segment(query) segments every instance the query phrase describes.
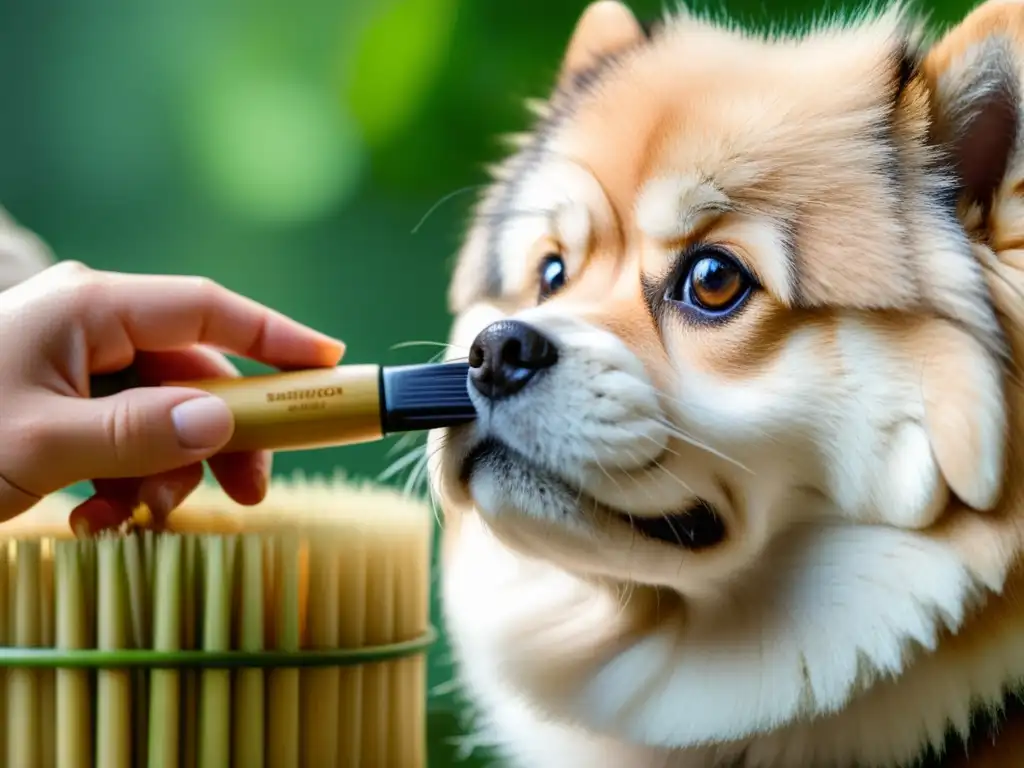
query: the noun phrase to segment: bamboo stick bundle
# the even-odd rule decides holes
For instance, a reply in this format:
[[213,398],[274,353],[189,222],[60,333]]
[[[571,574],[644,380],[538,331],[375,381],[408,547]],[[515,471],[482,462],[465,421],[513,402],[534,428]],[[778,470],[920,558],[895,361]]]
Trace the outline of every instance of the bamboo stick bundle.
[[66,521],[75,501],[57,494],[23,517],[0,526],[0,755],[8,768],[313,768],[419,768],[425,765],[426,650],[435,635],[429,623],[430,556],[433,518],[428,506],[390,489],[298,475],[275,481],[264,503],[254,509],[237,506],[213,485],[203,486],[156,531],[146,526],[144,510],[135,524],[91,538],[74,538]]

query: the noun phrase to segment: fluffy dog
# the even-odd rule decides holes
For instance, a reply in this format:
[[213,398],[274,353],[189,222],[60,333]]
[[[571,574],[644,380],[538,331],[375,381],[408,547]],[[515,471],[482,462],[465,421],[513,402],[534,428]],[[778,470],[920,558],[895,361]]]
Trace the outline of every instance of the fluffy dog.
[[1024,383],[1024,134],[1021,130],[1024,69],[1024,3],[991,0],[935,42],[902,7],[826,22],[798,34],[763,36],[680,12],[647,29],[623,5],[605,0],[587,8],[571,38],[552,97],[536,106],[537,124],[500,167],[477,209],[451,284],[453,357],[468,351],[478,422],[432,436],[431,484],[446,512],[443,597],[462,679],[480,714],[480,727],[514,765],[526,768],[760,768],[1024,765],[1024,722],[1011,703],[1024,674],[1024,607],[1018,601],[1024,513]]

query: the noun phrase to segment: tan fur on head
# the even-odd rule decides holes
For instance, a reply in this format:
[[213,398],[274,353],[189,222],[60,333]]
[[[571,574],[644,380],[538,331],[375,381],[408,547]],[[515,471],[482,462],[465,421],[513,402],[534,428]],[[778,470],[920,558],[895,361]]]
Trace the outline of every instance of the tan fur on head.
[[[988,2],[930,47],[913,16],[899,7],[787,36],[765,37],[679,12],[648,34],[622,4],[604,1],[588,8],[571,38],[555,91],[480,203],[452,280],[453,342],[464,350],[488,323],[507,316],[528,323],[558,348],[558,361],[510,399],[481,403],[477,423],[434,436],[433,484],[447,512],[445,591],[448,617],[463,676],[491,737],[520,766],[725,767],[890,766],[942,747],[947,728],[966,735],[974,706],[996,707],[1024,677],[1024,610],[1012,600],[1024,538],[1024,384],[1024,131],[1020,131],[1024,72],[1024,2]],[[723,253],[751,277],[749,293],[720,318],[686,304],[695,259]],[[681,526],[696,526],[710,507],[724,524],[725,537],[698,548],[645,536],[642,521],[669,515]],[[564,264],[565,286],[538,303],[544,264]]]

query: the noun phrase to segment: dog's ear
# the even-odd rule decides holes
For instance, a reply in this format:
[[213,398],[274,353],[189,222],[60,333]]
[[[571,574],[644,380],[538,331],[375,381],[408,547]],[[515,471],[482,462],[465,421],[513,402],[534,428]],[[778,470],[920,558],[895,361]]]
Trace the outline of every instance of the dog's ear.
[[992,510],[998,502],[1005,472],[1008,422],[1000,360],[957,324],[936,318],[908,330],[901,343],[912,362],[907,379],[893,381],[893,388],[907,387],[920,393],[921,411],[892,426],[884,444],[876,447],[884,459],[873,483],[874,508],[882,511],[884,522],[903,528],[922,529],[933,525],[947,509],[951,492],[967,506],[980,511]]
[[1008,165],[1020,139],[1021,121],[1020,47],[1024,37],[1024,3],[989,0],[970,14],[926,53],[921,69],[929,85],[934,139],[950,156],[964,201],[987,207],[1005,176]]
[[579,75],[591,69],[603,59],[639,43],[646,39],[646,33],[630,9],[617,0],[597,0],[586,8],[578,21],[563,59],[559,80],[560,85],[568,85]]
[[[1024,3],[990,0],[977,8],[926,52],[920,60],[920,71],[927,86],[933,141],[956,179],[960,212],[972,209],[987,213],[997,198],[1022,138],[1019,40],[1024,40]],[[948,487],[964,503],[977,510],[991,510],[998,501],[1004,479],[1008,428],[1003,361],[974,335],[957,325],[935,322],[915,343],[922,365],[921,384],[924,395],[923,428],[937,468]],[[951,301],[986,301],[981,294],[967,299],[971,279],[964,274],[964,283]],[[917,522],[928,523],[926,514]]]
[[29,231],[20,226],[0,207],[0,292],[29,278],[53,264],[55,260],[45,243]]
[[960,328],[945,324],[932,330],[922,367],[922,387],[924,398],[924,424],[938,467],[950,488],[962,502],[977,510],[990,510],[998,501],[1005,472],[1008,423],[1001,361]]

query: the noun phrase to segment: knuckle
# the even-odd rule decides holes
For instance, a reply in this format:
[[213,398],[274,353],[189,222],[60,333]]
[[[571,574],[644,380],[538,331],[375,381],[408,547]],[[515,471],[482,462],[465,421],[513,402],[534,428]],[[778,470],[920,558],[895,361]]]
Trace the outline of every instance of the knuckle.
[[199,297],[204,301],[212,301],[218,297],[222,293],[222,288],[219,283],[207,277],[201,276],[187,277],[190,291]]
[[224,289],[219,283],[207,277],[197,276],[185,277],[184,293],[189,297],[189,301],[200,313],[204,315],[210,312],[218,305],[223,303]]
[[87,276],[73,284],[74,295],[80,301],[90,304],[104,297],[106,289],[102,282],[94,279],[90,276]]
[[58,283],[61,287],[64,294],[70,298],[77,306],[90,303],[99,299],[104,292],[103,281],[99,279],[99,273],[79,262],[63,262],[57,266],[63,270],[58,276]]
[[67,293],[65,300],[65,308],[78,320],[85,317],[94,315],[100,308],[104,308],[108,299],[101,284],[89,282],[71,286]]
[[94,273],[90,268],[80,261],[72,260],[60,262],[53,267],[54,272],[64,281],[71,283],[77,283],[89,280]]

